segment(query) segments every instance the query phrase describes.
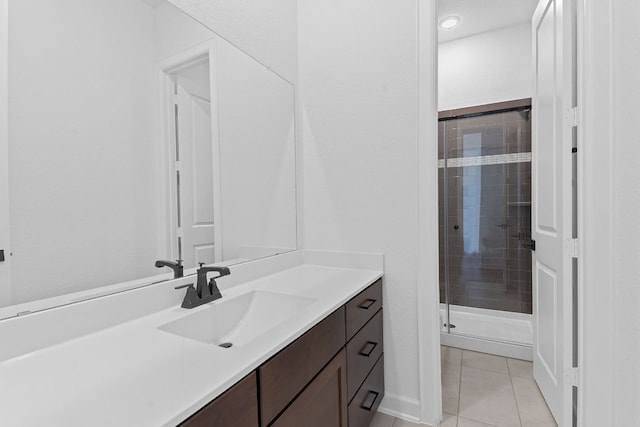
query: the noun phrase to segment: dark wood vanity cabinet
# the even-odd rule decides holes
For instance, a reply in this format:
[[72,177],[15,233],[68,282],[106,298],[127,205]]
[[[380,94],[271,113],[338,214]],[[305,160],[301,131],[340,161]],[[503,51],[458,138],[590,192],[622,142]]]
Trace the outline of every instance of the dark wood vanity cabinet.
[[382,279],[380,279],[361,292],[345,304],[346,312],[346,325],[347,341],[351,340],[354,335],[382,308]]
[[214,426],[335,427],[364,427],[368,426],[384,395],[384,368],[382,318],[382,280],[379,279],[270,359],[249,375],[182,424],[186,427]]
[[369,425],[377,409],[384,394],[384,356],[381,356],[378,360],[360,388],[355,395],[348,407],[348,411],[349,427],[365,427]]
[[[314,427],[364,427],[368,426],[384,394],[384,378],[382,316],[382,283],[381,278],[258,369],[259,375],[262,426],[293,427],[303,426]],[[297,370],[304,370],[304,382]],[[280,411],[280,415],[273,418]]]
[[347,394],[346,356],[344,348],[318,374],[291,404],[270,426],[277,427],[326,427],[330,426],[347,427],[348,423],[347,404]]
[[382,280],[380,279],[355,297],[346,304],[346,320],[347,342],[346,346],[348,385],[348,427],[368,427],[384,395],[383,319],[382,314]]
[[353,337],[346,346],[348,370],[348,396],[350,402],[357,391],[361,386],[367,376],[383,353],[382,344],[382,311],[378,311],[368,323],[364,326],[360,332]]
[[205,427],[220,426],[255,427],[259,426],[258,411],[257,386],[257,376],[255,371],[254,371],[234,385],[180,425],[182,427]]
[[270,424],[322,370],[345,345],[345,309],[341,307],[299,338],[262,365],[258,370],[260,390],[261,425],[266,426]]

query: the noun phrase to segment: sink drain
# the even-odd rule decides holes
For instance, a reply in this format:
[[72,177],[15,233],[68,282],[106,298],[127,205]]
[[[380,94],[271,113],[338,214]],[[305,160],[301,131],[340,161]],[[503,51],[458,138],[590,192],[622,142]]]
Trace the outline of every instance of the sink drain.
[[232,347],[233,344],[229,342],[227,342],[219,344],[219,347],[225,348],[229,348]]

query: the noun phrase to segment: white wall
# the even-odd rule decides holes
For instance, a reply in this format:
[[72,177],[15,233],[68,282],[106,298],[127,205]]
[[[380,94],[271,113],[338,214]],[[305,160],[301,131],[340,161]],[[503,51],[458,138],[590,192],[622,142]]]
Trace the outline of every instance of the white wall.
[[640,179],[637,174],[640,169],[640,152],[638,122],[638,100],[640,96],[640,28],[636,20],[640,13],[640,3],[634,0],[612,1],[614,25],[612,29],[613,41],[613,132],[611,144],[613,159],[612,213],[614,251],[611,257],[613,261],[613,305],[615,312],[612,329],[614,362],[612,366],[615,380],[615,409],[612,415],[611,425],[618,426],[640,425],[640,364],[637,359],[640,354],[640,258],[640,225],[637,220],[640,210]]
[[532,97],[531,27],[530,22],[480,34],[439,44],[438,106],[440,111],[490,103]]
[[274,0],[270,1],[256,0],[247,0],[240,2],[233,0],[169,0],[174,4],[212,29],[219,35],[268,66],[288,80],[294,82],[297,76],[297,13],[296,0]]
[[21,0],[9,2],[9,149],[12,249],[12,274],[14,304],[158,273],[153,264],[158,252],[156,170],[154,112],[155,83],[148,72],[154,60],[153,21],[152,9],[142,1],[108,0],[109,8],[97,0]]
[[304,192],[305,248],[385,253],[384,311],[385,345],[385,379],[386,395],[382,408],[418,418],[419,410],[417,311],[416,307],[418,223],[417,116],[417,4],[415,0],[387,1],[381,0],[329,1],[301,0],[298,4],[299,76],[304,126]]

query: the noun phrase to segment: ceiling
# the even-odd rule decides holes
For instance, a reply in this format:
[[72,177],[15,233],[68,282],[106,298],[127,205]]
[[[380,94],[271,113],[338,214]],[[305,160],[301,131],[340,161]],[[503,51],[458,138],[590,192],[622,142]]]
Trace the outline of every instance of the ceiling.
[[438,0],[438,22],[446,16],[455,15],[460,17],[461,21],[455,29],[447,30],[439,29],[439,42],[444,42],[522,23],[530,21],[539,0]]

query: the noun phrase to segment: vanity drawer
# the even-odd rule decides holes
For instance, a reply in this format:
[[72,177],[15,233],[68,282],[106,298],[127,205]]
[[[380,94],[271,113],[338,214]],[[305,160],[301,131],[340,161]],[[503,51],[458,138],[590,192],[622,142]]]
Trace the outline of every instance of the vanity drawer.
[[346,305],[346,324],[347,342],[351,339],[382,306],[382,279],[378,279],[377,281],[352,299]]
[[382,310],[379,310],[377,313],[349,342],[346,347],[347,353],[348,397],[349,401],[351,400],[369,372],[379,358],[383,351],[383,321]]
[[258,421],[257,376],[254,371],[211,402],[184,422],[179,427],[237,426],[240,427],[258,427]]
[[259,368],[261,415],[261,425],[266,426],[276,417],[313,378],[345,345],[345,309],[343,306],[268,361]]
[[368,427],[384,395],[384,355],[382,355],[360,389],[357,392],[348,407],[349,427]]

